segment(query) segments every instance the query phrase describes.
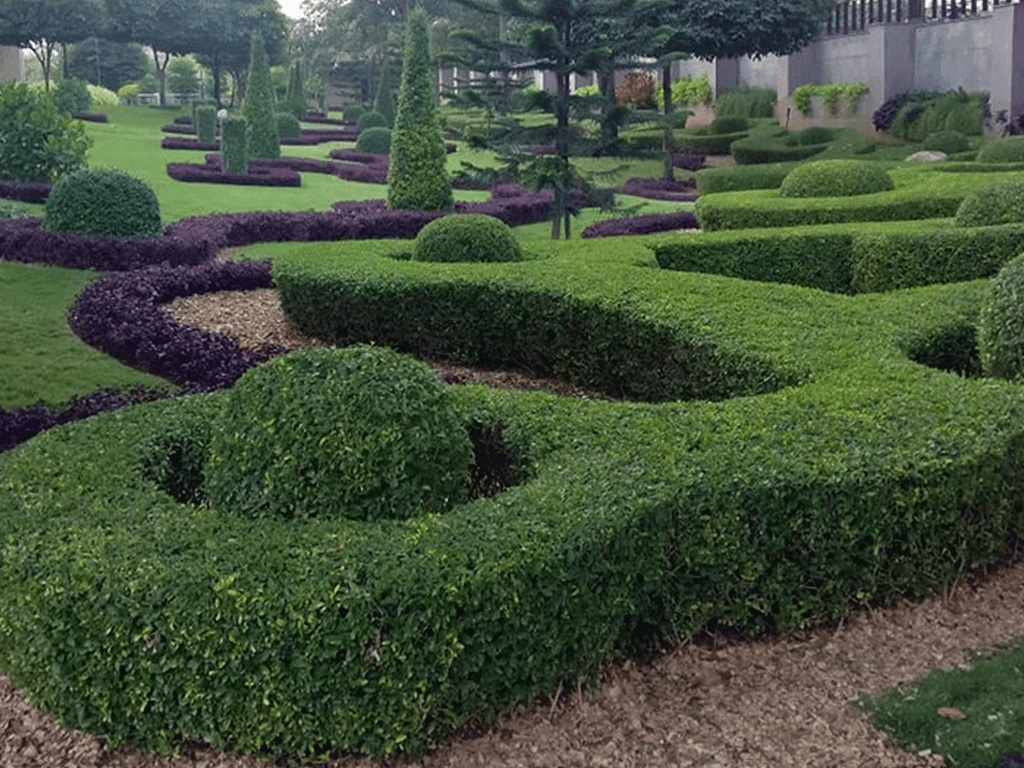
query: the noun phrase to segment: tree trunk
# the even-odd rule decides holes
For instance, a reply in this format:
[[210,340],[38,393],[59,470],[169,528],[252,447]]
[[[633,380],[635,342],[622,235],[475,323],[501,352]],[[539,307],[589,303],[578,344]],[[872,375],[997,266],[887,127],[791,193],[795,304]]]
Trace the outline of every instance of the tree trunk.
[[557,122],[556,127],[555,152],[562,162],[561,180],[555,186],[555,201],[553,211],[552,239],[559,239],[561,220],[565,217],[566,240],[569,236],[567,196],[571,180],[569,169],[569,73],[558,71],[556,75],[557,94],[556,109]]
[[674,139],[671,114],[672,110],[671,64],[662,67],[662,83],[664,127],[663,142],[664,162],[663,179],[669,181],[674,181],[673,155],[674,151]]
[[597,72],[599,93],[607,100],[604,107],[606,111],[605,118],[602,122],[601,129],[601,146],[610,152],[618,140],[618,124],[610,118],[611,112],[616,108],[615,93],[615,70],[611,67]]

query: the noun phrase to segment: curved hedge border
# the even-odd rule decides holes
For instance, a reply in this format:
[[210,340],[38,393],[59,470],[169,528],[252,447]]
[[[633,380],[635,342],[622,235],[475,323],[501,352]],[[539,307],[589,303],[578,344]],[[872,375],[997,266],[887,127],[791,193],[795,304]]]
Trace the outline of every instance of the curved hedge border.
[[653,214],[609,219],[592,224],[581,232],[581,238],[607,237],[611,236],[648,234],[683,229],[690,229],[694,230],[699,228],[696,216],[692,211],[682,211],[677,213],[661,214]]
[[46,182],[24,182],[0,180],[0,198],[15,200],[31,203],[43,203],[49,195],[52,185]]
[[694,207],[703,230],[710,231],[728,229],[745,229],[849,222],[910,220],[949,217],[954,215],[963,199],[976,189],[998,181],[1000,174],[989,172],[944,173],[929,166],[915,165],[911,167],[898,167],[891,170],[896,186],[895,190],[851,197],[811,198],[782,198],[776,189],[750,189],[736,192],[702,193]]
[[[991,556],[1024,527],[1024,391],[1004,382],[963,379],[916,365],[906,355],[949,329],[973,323],[987,284],[973,283],[851,298],[802,289],[651,270],[639,244],[623,240],[553,245],[550,258],[511,265],[422,265],[369,254],[365,244],[316,245],[277,261],[274,275],[286,303],[300,299],[302,319],[351,317],[376,337],[434,327],[500,334],[500,353],[515,354],[502,318],[515,316],[525,332],[565,333],[576,345],[662,334],[673,345],[700,336],[713,354],[771,363],[747,370],[754,379],[797,371],[800,383],[750,398],[661,404],[584,402],[546,395],[457,388],[465,423],[499,425],[527,480],[499,496],[407,522],[364,525],[335,520],[293,525],[237,519],[202,506],[179,505],[159,484],[189,468],[203,452],[220,402],[216,393],[144,405],[52,430],[0,458],[0,518],[8,535],[0,545],[0,666],[42,706],[70,724],[161,751],[193,738],[245,752],[314,756],[335,749],[381,753],[422,746],[478,712],[493,712],[593,672],[603,658],[632,647],[644,627],[660,627],[683,636],[716,621],[752,633],[773,625],[783,630],[844,614],[852,604],[885,599],[896,591],[916,595]],[[462,354],[465,333],[443,333],[433,342],[450,355]],[[708,366],[678,374],[698,382]]]

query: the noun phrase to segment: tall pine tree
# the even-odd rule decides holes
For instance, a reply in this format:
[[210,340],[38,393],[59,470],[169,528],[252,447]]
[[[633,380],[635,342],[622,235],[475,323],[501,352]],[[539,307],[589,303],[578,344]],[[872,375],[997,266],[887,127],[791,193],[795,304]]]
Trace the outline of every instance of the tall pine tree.
[[435,210],[453,210],[454,202],[450,179],[447,171],[446,154],[437,112],[437,98],[430,64],[426,13],[418,7],[408,17],[398,109],[392,136],[388,182],[388,207],[394,209]]

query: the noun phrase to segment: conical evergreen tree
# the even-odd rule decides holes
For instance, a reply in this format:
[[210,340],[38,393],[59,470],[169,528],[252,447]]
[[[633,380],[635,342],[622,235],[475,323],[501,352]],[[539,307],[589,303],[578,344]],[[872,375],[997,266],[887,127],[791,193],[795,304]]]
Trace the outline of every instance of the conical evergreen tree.
[[280,139],[275,118],[276,106],[271,76],[263,36],[257,31],[253,31],[250,53],[250,63],[246,85],[246,91],[242,112],[247,121],[249,157],[254,158],[280,158]]
[[398,109],[392,136],[388,182],[388,207],[393,209],[452,210],[454,206],[451,184],[446,165],[446,154],[437,113],[437,101],[429,56],[426,13],[418,7],[408,18]]
[[292,69],[286,94],[286,109],[300,119],[306,114],[307,106],[301,72],[301,63],[296,61]]
[[373,110],[384,116],[387,121],[387,127],[393,127],[396,117],[396,109],[393,92],[391,84],[390,67],[389,63],[385,61],[382,66],[381,75],[373,106]]

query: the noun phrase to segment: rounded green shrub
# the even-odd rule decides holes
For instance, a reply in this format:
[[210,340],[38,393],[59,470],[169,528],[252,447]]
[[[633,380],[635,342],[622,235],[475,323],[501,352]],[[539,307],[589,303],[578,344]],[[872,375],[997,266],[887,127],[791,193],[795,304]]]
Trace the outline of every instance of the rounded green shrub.
[[281,138],[290,137],[288,138],[301,136],[301,127],[298,118],[293,114],[289,112],[277,112],[275,116],[278,134]]
[[982,370],[986,376],[1002,378],[1017,382],[1024,382],[1024,253],[1007,262],[992,281],[990,292],[979,316],[978,344]]
[[78,78],[68,78],[58,83],[54,89],[53,97],[58,110],[65,114],[88,112],[91,106],[91,97],[86,82]]
[[741,132],[749,129],[749,122],[745,117],[735,116],[725,116],[715,118],[708,127],[708,135],[727,134]]
[[522,249],[512,229],[499,219],[485,214],[454,214],[433,220],[421,230],[414,241],[412,256],[413,261],[448,262],[501,262],[522,260]]
[[343,120],[351,122],[356,122],[360,116],[365,112],[364,107],[354,104],[346,106],[342,109],[342,116]]
[[159,202],[153,190],[141,179],[119,170],[111,169],[82,169],[61,177],[53,187],[46,201],[43,225],[48,230],[110,236],[146,237],[160,234],[162,230]]
[[360,132],[355,147],[359,151],[374,154],[387,154],[390,152],[391,140],[391,129],[384,127],[373,127]]
[[955,225],[965,227],[975,227],[1024,222],[1024,182],[1010,182],[988,185],[972,192],[961,202],[955,217]]
[[814,197],[840,197],[862,195],[890,190],[894,188],[894,183],[888,173],[878,165],[869,161],[834,159],[808,162],[797,167],[786,176],[780,188],[780,196],[793,198]]
[[948,155],[970,151],[970,145],[966,135],[958,131],[938,131],[927,136],[922,143],[922,149],[929,151],[937,151],[942,152]]
[[360,114],[356,121],[358,129],[361,132],[370,128],[379,127],[388,127],[387,119],[380,113],[375,111],[367,111]]
[[978,152],[977,163],[1017,163],[1024,162],[1024,136],[1010,136],[985,143]]
[[256,517],[307,518],[341,516],[364,521],[408,517],[424,512],[439,512],[466,498],[473,451],[468,432],[452,409],[449,393],[436,374],[425,364],[383,347],[359,345],[342,349],[316,347],[291,353],[246,372],[231,390],[217,424],[205,469],[205,491],[212,507]]

